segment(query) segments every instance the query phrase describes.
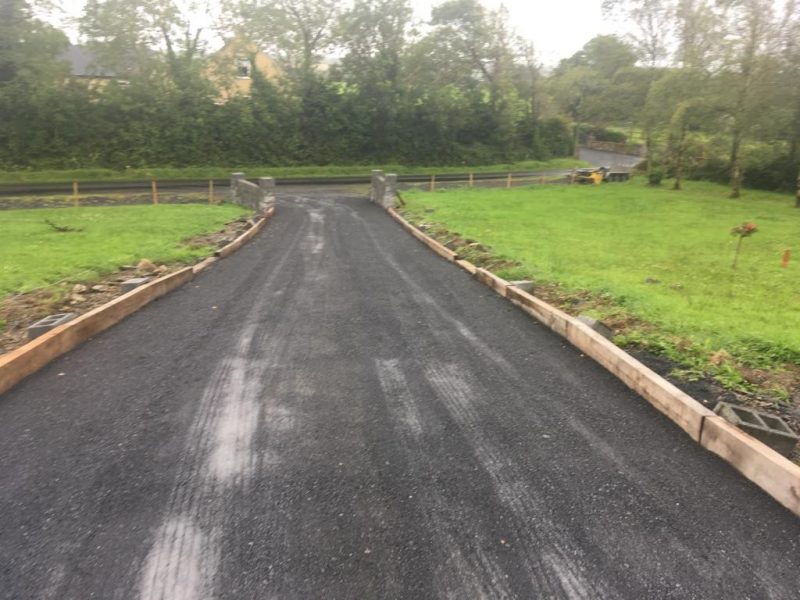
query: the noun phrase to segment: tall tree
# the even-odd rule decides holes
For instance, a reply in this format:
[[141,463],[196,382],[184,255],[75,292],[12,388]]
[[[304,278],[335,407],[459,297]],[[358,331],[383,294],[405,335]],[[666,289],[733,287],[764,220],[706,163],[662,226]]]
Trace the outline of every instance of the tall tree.
[[165,68],[168,76],[181,88],[191,87],[196,92],[202,87],[198,79],[202,54],[201,28],[192,26],[188,13],[183,11],[174,0],[88,0],[79,22],[81,33],[94,49],[99,66],[109,68],[121,75],[142,75]]
[[743,141],[756,121],[768,95],[774,88],[774,65],[770,61],[771,46],[780,38],[772,0],[720,0],[720,4],[726,9],[725,72],[730,83],[731,99],[728,109],[731,121],[730,178],[731,198],[739,198],[742,180],[741,154]]
[[342,79],[354,88],[354,98],[365,114],[366,126],[370,132],[366,150],[377,159],[385,159],[394,153],[394,142],[398,125],[397,118],[401,100],[402,62],[408,27],[411,21],[412,11],[408,0],[357,0],[351,8],[342,14],[337,30],[338,42],[346,51],[339,69]]
[[278,58],[292,91],[298,99],[300,109],[295,126],[301,131],[306,148],[304,153],[308,156],[314,155],[315,149],[329,143],[329,135],[324,126],[330,122],[329,108],[323,101],[323,97],[334,99],[318,68],[326,51],[330,49],[333,42],[334,30],[341,8],[341,0],[232,0],[238,3],[231,9],[236,17],[232,27],[261,45]]
[[[636,27],[630,37],[638,51],[640,60],[650,69],[650,87],[654,84],[659,74],[657,68],[668,55],[668,43],[671,22],[669,18],[672,7],[671,0],[603,0],[603,12],[610,16],[621,14],[625,15],[632,20]],[[642,119],[646,150],[646,170],[649,178],[652,169],[654,146],[653,132],[650,126],[650,121],[643,115]]]

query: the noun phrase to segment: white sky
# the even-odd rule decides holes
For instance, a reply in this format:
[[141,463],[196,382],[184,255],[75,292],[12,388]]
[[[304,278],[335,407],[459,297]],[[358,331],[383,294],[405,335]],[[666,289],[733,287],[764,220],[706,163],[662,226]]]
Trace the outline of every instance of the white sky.
[[[601,0],[513,0],[481,0],[485,6],[495,8],[502,3],[508,9],[512,26],[524,37],[533,42],[539,61],[547,66],[554,66],[561,59],[572,55],[594,36],[603,33],[619,33],[620,28],[601,16]],[[49,19],[68,31],[74,42],[78,40],[74,29],[68,26],[68,19],[80,15],[85,0],[61,0],[62,16]],[[438,4],[441,0],[411,0],[417,17],[422,20],[428,20],[432,6]]]
[[[601,11],[601,0],[480,0],[485,7],[496,8],[502,4],[508,9],[511,24],[524,38],[533,42],[539,61],[548,66],[555,66],[560,59],[571,56],[593,37],[599,34],[618,33],[619,27],[615,28],[609,21],[602,18]],[[431,0],[410,0],[420,18],[429,19],[431,7],[441,2]]]

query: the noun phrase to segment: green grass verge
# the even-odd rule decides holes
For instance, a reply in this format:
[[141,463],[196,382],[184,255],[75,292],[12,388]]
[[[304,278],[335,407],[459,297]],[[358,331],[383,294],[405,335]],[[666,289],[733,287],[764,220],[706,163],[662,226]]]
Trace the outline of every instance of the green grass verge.
[[[143,257],[161,263],[190,261],[210,253],[210,248],[191,248],[180,243],[187,238],[220,229],[225,223],[248,211],[236,205],[146,205],[111,207],[89,207],[0,211],[0,298],[12,293],[28,291],[62,280],[89,280],[119,269],[122,264],[134,264]],[[58,226],[71,227],[77,231],[59,232],[47,224],[46,219]]]
[[[557,186],[511,189],[463,189],[434,192],[411,191],[403,193],[410,212],[418,220],[441,224],[452,231],[490,247],[495,255],[518,261],[524,266],[511,276],[529,275],[544,281],[559,282],[569,289],[584,289],[610,296],[618,307],[643,320],[658,326],[661,332],[678,335],[709,351],[724,349],[749,365],[763,367],[800,361],[800,212],[794,205],[793,197],[751,190],[738,200],[727,199],[728,188],[703,182],[687,182],[683,191],[646,187],[639,179],[628,183],[597,186]],[[729,231],[746,220],[756,223],[760,231],[744,240],[738,268],[732,268],[736,240]],[[795,257],[787,269],[781,268],[781,257],[786,248],[792,248]]]
[[254,166],[222,167],[218,166],[171,168],[167,167],[151,168],[136,168],[117,170],[97,168],[91,169],[59,170],[26,170],[0,171],[0,183],[17,183],[114,180],[166,179],[189,179],[224,178],[237,171],[245,171],[249,177],[265,176],[284,177],[369,176],[371,170],[377,169],[400,174],[438,174],[471,172],[475,173],[492,172],[563,169],[586,165],[587,163],[570,158],[561,158],[548,161],[525,161],[506,164],[475,166],[458,165],[454,166],[423,167],[405,166],[396,164],[341,166],[292,166],[288,167]]

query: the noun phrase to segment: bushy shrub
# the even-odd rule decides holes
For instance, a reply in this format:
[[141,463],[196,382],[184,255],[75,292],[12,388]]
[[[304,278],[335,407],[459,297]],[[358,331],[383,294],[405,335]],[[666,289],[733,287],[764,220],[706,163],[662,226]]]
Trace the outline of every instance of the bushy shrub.
[[654,168],[648,175],[648,184],[652,186],[660,186],[664,176],[664,172],[658,168]]
[[579,142],[584,143],[588,141],[589,137],[593,137],[597,141],[603,142],[626,143],[627,141],[627,136],[620,131],[610,130],[603,127],[585,124],[581,124],[578,133]]

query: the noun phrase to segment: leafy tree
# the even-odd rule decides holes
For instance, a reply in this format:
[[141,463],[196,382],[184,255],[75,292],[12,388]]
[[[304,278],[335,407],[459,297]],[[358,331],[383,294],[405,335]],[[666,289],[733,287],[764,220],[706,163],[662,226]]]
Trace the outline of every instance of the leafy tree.
[[357,0],[351,9],[342,14],[338,28],[338,41],[347,50],[338,70],[341,79],[350,86],[352,103],[361,107],[364,132],[361,153],[383,161],[394,154],[402,90],[403,59],[406,46],[407,33],[412,13],[410,5],[407,1],[383,0]]

